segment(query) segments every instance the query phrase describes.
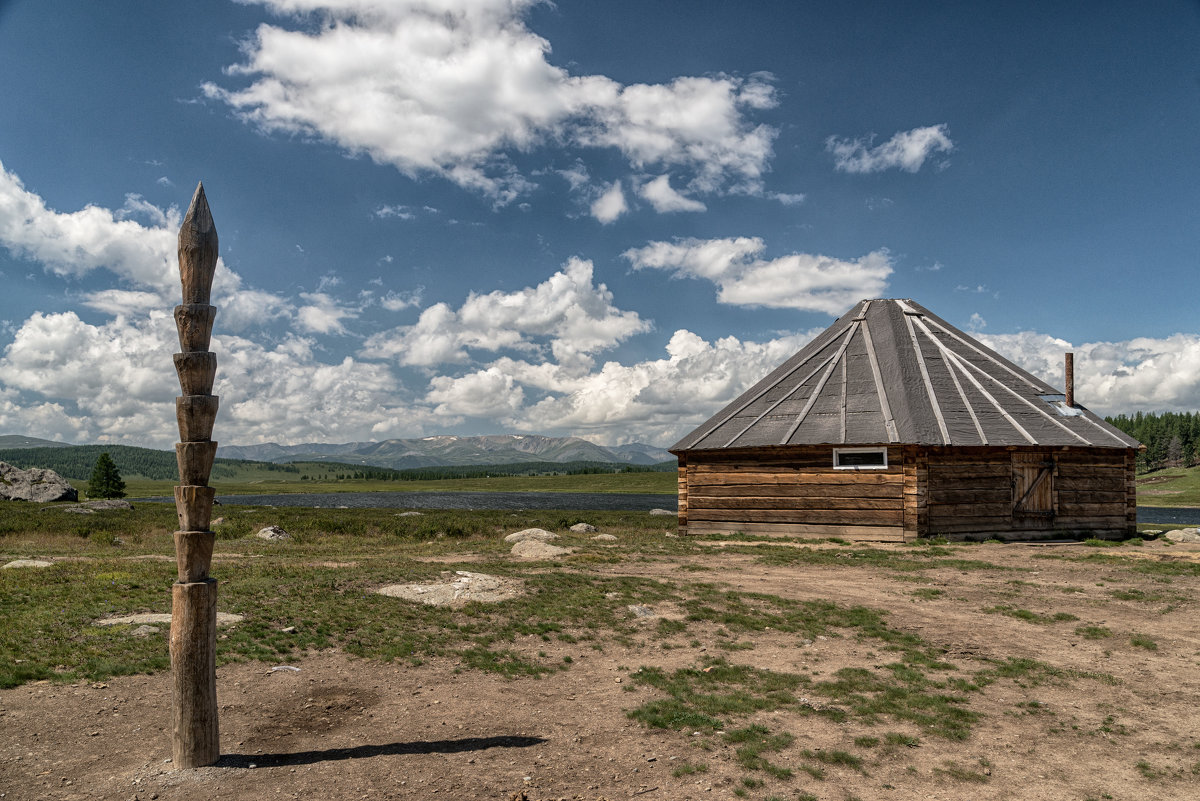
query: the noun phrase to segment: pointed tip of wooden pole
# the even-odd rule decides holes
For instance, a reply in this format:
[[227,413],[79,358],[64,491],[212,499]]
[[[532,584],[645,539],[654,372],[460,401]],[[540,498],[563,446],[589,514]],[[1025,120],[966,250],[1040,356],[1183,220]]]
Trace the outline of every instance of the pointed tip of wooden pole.
[[190,228],[201,235],[215,230],[215,225],[211,213],[202,182],[199,182],[182,223],[182,228]]

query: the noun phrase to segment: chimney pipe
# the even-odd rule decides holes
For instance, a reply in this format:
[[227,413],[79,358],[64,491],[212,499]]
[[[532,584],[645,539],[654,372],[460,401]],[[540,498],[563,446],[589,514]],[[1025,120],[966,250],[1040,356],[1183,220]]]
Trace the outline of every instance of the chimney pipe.
[[1067,407],[1071,408],[1075,407],[1074,386],[1073,352],[1065,352],[1065,403]]

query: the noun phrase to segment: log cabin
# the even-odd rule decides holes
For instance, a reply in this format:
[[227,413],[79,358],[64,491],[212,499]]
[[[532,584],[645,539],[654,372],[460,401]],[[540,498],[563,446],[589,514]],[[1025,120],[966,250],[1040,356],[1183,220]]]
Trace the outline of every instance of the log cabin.
[[679,530],[686,534],[717,533],[829,537],[866,541],[910,541],[927,536],[964,540],[1003,539],[1123,538],[1136,533],[1135,456],[1141,444],[1074,401],[1069,354],[1066,392],[1060,392],[911,300],[864,300],[770,374],[669,449],[678,457]]

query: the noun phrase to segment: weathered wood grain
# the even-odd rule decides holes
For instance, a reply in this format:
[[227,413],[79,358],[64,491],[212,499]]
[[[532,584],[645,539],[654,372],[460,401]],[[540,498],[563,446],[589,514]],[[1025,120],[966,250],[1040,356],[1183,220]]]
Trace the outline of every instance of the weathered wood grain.
[[212,502],[216,492],[210,487],[203,486],[175,486],[174,490],[180,531],[208,531],[211,519]]
[[[852,497],[836,498],[816,496],[796,497],[787,499],[787,508],[797,510],[899,510],[903,508],[903,501],[899,498],[856,498]],[[743,509],[747,510],[760,509],[777,509],[780,505],[778,497],[761,497],[746,496],[740,497],[705,498],[702,509]],[[700,503],[697,499],[697,507],[700,508]]]
[[208,579],[215,538],[215,534],[210,531],[178,531],[174,533],[178,579],[180,583],[191,583],[204,581]]
[[218,236],[202,184],[199,183],[181,225],[178,238],[178,256],[184,305],[193,304],[207,305],[210,301],[211,288],[218,256]]
[[902,509],[888,510],[857,510],[849,514],[842,510],[751,509],[735,510],[711,509],[694,509],[689,509],[689,527],[696,521],[790,522],[797,523],[848,525],[902,525]]
[[177,420],[181,442],[202,442],[210,440],[219,404],[219,397],[211,395],[191,395],[176,398]]
[[213,441],[183,442],[175,445],[181,485],[190,485],[207,486],[218,443]]
[[173,766],[177,769],[190,769],[215,764],[220,757],[218,713],[215,676],[217,582],[213,578],[200,582],[174,584],[172,588],[172,616],[169,646],[172,667],[173,707],[172,724],[172,746]]
[[733,523],[710,521],[689,521],[688,531],[689,535],[742,533],[768,537],[773,536],[807,536],[815,538],[836,537],[854,541],[873,541],[900,542],[905,540],[902,526],[867,526],[742,522]]
[[195,351],[174,354],[174,362],[183,396],[211,395],[217,368],[216,354],[206,351]]
[[183,304],[175,307],[174,312],[181,352],[208,351],[216,312],[216,307],[208,304]]

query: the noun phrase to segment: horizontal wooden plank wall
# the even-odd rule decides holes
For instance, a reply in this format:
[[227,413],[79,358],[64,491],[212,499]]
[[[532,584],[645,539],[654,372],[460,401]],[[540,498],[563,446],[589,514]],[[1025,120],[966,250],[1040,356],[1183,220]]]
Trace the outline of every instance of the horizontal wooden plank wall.
[[[925,495],[928,525],[916,527],[920,535],[972,539],[972,535],[1008,538],[1041,538],[1073,535],[1123,536],[1136,528],[1136,497],[1129,494],[1130,472],[1134,454],[1131,449],[1073,448],[977,448],[917,448],[910,458],[929,472]],[[1046,479],[1052,489],[1052,514],[1041,518],[1014,513],[1013,455],[1016,451],[1022,464],[1042,458],[1055,462],[1051,475]]]
[[888,469],[834,470],[832,446],[815,446],[706,453],[694,451],[680,457],[680,530],[689,534],[742,532],[761,535],[834,536],[865,540],[899,541],[905,539],[905,478],[902,448],[895,446],[888,447]]
[[[684,534],[740,532],[759,535],[838,537],[857,540],[908,541],[921,537],[1030,539],[1069,536],[1123,537],[1136,532],[1135,452],[1131,449],[895,446],[888,446],[888,470],[834,470],[831,446],[689,452],[679,456],[679,529]],[[1021,452],[1020,463],[1052,459],[1052,516],[1014,515],[1013,452]]]
[[[1113,536],[1131,536],[1136,530],[1136,495],[1131,499],[1128,492],[1128,484],[1132,477],[1126,466],[1133,463],[1134,453],[1132,449],[1082,449],[1058,451],[1053,455],[1058,465],[1057,491],[1058,495],[1058,512],[1054,528],[1065,531],[1082,532]],[[1132,520],[1129,514],[1132,502]]]

